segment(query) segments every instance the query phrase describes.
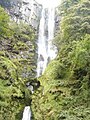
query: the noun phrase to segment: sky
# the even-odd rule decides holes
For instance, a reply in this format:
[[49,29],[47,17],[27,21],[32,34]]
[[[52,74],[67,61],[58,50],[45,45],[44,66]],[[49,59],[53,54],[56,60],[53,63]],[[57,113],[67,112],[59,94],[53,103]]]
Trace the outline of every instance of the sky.
[[36,0],[37,2],[41,4],[45,7],[51,7],[51,6],[55,7],[59,5],[61,0]]

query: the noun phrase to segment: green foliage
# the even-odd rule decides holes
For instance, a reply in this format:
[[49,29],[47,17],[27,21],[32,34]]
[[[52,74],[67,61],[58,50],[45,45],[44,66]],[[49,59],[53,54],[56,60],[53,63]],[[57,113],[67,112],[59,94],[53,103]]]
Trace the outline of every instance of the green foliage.
[[20,24],[12,23],[10,23],[11,30],[12,29],[14,29],[14,36],[18,39],[24,41],[30,41],[34,42],[36,36],[35,35],[35,30],[28,25],[23,23],[24,22],[20,22]]
[[4,10],[0,5],[0,37],[8,37],[12,36],[13,32],[12,33],[9,27],[9,22],[10,22],[8,14],[4,11]]
[[31,103],[31,93],[29,89],[26,86],[27,81],[29,82],[35,77],[35,73],[34,69],[36,69],[35,52],[35,46],[36,48],[35,41],[36,39],[35,30],[29,26],[24,23],[17,24],[10,20],[8,15],[4,10],[4,9],[0,7],[0,120],[20,120],[22,117],[22,113],[25,106],[28,105],[28,107]]
[[89,116],[90,110],[90,59],[90,18],[89,20],[90,14],[90,1],[86,0],[63,0],[61,6],[61,10],[60,14],[62,18],[61,17],[60,26],[60,30],[54,41],[58,49],[58,55],[56,59],[50,62],[44,74],[39,79],[41,83],[41,87],[39,89],[36,93],[34,93],[32,100],[32,105],[33,119],[38,120],[67,120],[73,120],[71,119],[78,120],[89,120],[90,118],[90,114]]
[[28,46],[23,42],[20,41],[14,45],[14,49],[17,50],[21,50],[28,49]]
[[[56,38],[55,41],[56,45],[60,51],[60,46],[64,44],[65,45],[73,41],[74,41],[78,40],[76,41],[83,39],[83,38],[86,34],[90,34],[90,18],[89,20],[90,7],[89,9],[90,2],[86,0],[87,1],[81,2],[77,3],[79,4],[74,4],[73,6],[66,8],[67,10],[67,14],[61,16],[65,16],[63,17],[62,18],[60,26],[60,30],[59,34]],[[63,10],[65,11],[64,9],[60,10],[63,11]]]
[[66,70],[65,69],[64,65],[59,62],[61,61],[56,60],[51,62],[46,70],[45,76],[46,74],[47,78],[58,79],[59,78],[63,78],[64,76],[64,71],[63,73],[61,72]]

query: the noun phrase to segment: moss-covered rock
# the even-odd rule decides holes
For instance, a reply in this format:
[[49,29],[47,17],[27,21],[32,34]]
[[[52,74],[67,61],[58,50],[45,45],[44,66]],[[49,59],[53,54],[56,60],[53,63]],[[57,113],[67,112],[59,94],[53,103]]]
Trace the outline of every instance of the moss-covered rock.
[[[0,120],[20,120],[22,117],[22,113],[25,106],[31,104],[31,91],[26,87],[26,83],[32,81],[32,80],[36,75],[35,68],[36,70],[36,37],[35,30],[29,26],[22,23],[18,24],[15,23],[11,21],[9,21],[9,17],[8,16],[2,8],[0,6],[0,10],[2,11],[2,14],[0,14],[0,27],[2,27],[2,31],[0,31]],[[7,29],[4,27],[8,27]],[[4,33],[8,32],[7,33],[7,34]],[[5,13],[5,17],[4,15]],[[3,20],[4,22],[2,22]],[[3,23],[5,22],[5,24]],[[6,17],[8,18],[5,18]],[[2,23],[4,24],[1,24]]]

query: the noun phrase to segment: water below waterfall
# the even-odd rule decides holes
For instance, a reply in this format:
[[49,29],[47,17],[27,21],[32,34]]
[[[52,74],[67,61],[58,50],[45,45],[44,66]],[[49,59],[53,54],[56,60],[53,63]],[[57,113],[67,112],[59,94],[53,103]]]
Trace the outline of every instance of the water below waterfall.
[[[52,45],[52,40],[54,37],[55,20],[55,8],[53,7],[51,7],[47,9],[45,8],[43,8],[40,22],[39,30],[38,45],[38,54],[37,69],[37,77],[38,77],[42,74],[43,74],[48,63],[48,62],[56,57],[56,49],[54,45]],[[47,18],[47,23],[46,20],[46,16]],[[47,30],[47,35],[46,33]]]
[[26,106],[24,109],[23,116],[22,120],[31,120],[31,111],[29,106]]

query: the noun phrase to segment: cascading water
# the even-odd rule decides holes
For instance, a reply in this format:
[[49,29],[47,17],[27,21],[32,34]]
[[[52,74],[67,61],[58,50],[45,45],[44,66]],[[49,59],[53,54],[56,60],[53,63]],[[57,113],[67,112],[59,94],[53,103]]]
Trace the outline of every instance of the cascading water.
[[56,48],[52,43],[52,39],[54,38],[54,34],[55,22],[55,8],[54,7],[50,7],[49,9],[48,7],[48,56],[50,60],[54,59],[55,58],[57,54],[56,55],[57,49]]
[[[55,46],[52,45],[52,40],[54,37],[54,31],[55,19],[54,21],[55,17],[55,9],[54,7],[50,7],[49,9],[48,7],[48,20],[47,24],[45,21],[46,19],[45,8],[43,8],[42,13],[41,19],[40,22],[39,30],[38,45],[38,54],[37,69],[37,77],[39,77],[44,72],[49,60],[51,60],[55,58],[56,56],[56,50]],[[46,36],[45,31],[46,25],[47,27],[48,36]]]
[[46,44],[45,31],[45,9],[43,8],[42,10],[42,14],[40,22],[39,31],[38,44],[38,56],[37,69],[37,77],[39,77],[44,71],[47,65],[47,55]]
[[24,109],[23,116],[22,120],[31,120],[31,111],[29,106],[26,106]]

